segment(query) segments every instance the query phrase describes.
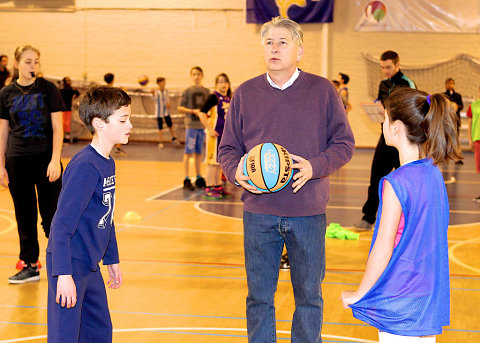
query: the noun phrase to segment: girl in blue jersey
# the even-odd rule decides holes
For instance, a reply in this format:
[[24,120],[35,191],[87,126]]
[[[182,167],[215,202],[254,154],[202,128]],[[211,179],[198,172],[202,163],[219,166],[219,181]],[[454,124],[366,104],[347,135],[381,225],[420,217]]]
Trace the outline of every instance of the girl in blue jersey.
[[112,326],[103,279],[98,265],[101,260],[107,266],[109,277],[107,283],[110,288],[119,288],[122,282],[122,277],[119,266],[119,258],[113,218],[114,213],[116,180],[115,175],[115,164],[109,153],[116,144],[127,144],[132,126],[130,121],[131,109],[131,99],[122,89],[108,86],[99,86],[90,89],[84,94],[79,106],[79,116],[93,135],[92,142],[76,154],[66,167],[63,179],[63,186],[54,218],[52,223],[51,234],[47,249],[48,303],[48,342],[81,342],[112,343]]
[[378,216],[365,272],[357,291],[342,292],[341,297],[344,308],[352,308],[353,316],[379,329],[379,342],[435,342],[435,335],[441,334],[443,326],[450,325],[450,297],[447,232],[449,219],[449,204],[443,177],[436,164],[462,159],[456,131],[456,113],[442,94],[429,95],[424,92],[407,88],[403,88],[393,92],[386,102],[385,120],[383,124],[383,131],[387,145],[394,146],[399,152],[401,166],[380,180]]

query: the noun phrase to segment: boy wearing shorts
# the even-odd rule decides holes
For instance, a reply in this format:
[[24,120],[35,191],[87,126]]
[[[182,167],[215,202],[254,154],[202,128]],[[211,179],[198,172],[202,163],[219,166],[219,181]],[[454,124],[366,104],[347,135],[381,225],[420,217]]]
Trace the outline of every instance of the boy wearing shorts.
[[192,192],[195,188],[191,182],[189,176],[189,161],[191,157],[194,157],[196,175],[195,186],[201,189],[206,187],[205,179],[201,175],[201,164],[203,148],[205,140],[205,136],[204,129],[208,127],[206,115],[200,111],[209,95],[210,91],[201,85],[203,78],[203,70],[198,66],[191,68],[190,75],[194,84],[185,90],[182,94],[181,101],[178,111],[185,115],[185,143],[184,164],[185,176],[183,188]]
[[158,87],[154,92],[155,99],[156,113],[157,120],[158,126],[159,142],[158,147],[163,149],[162,138],[163,122],[165,122],[171,134],[172,138],[171,140],[173,144],[178,144],[178,141],[176,137],[169,111],[170,107],[169,94],[166,88],[166,80],[162,77],[158,77],[156,80]]
[[56,212],[52,222],[50,237],[47,248],[48,304],[48,342],[85,342],[108,343],[112,342],[112,326],[104,283],[98,264],[101,259],[107,267],[109,276],[107,283],[110,288],[119,288],[122,282],[122,276],[119,266],[119,258],[113,218],[115,201],[115,163],[109,155],[115,144],[127,144],[132,126],[130,121],[131,109],[131,99],[122,89],[108,86],[97,86],[88,90],[81,99],[79,109],[79,116],[93,135],[92,142],[73,157],[64,172],[62,188]]

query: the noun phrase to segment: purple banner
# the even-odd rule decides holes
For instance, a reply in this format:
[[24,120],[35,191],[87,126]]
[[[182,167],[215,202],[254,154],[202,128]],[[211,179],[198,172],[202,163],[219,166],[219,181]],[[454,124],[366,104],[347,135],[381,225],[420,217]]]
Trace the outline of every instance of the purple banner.
[[247,3],[246,8],[247,23],[264,23],[271,20],[274,17],[280,16],[289,18],[299,23],[328,22],[333,22],[333,14],[334,0],[246,0]]

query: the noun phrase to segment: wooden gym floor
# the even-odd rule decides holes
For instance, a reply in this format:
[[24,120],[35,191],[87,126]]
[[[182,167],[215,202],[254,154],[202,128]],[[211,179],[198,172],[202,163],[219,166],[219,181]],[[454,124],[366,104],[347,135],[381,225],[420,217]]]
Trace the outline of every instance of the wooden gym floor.
[[[117,164],[117,178],[115,218],[124,282],[119,290],[107,290],[114,329],[114,342],[246,342],[245,298],[247,293],[243,257],[241,206],[237,193],[230,199],[222,201],[204,201],[201,192],[184,192],[181,186],[183,178],[182,147],[167,147],[161,150],[152,144],[132,143],[125,147],[128,156],[115,157]],[[475,173],[472,153],[466,152],[465,165],[460,166],[451,164],[443,169],[451,204],[451,226],[449,232],[451,287],[451,325],[437,338],[437,342],[480,342],[480,204],[472,203],[472,198],[480,195],[480,177]],[[16,272],[14,267],[18,258],[18,240],[12,202],[8,190],[2,189],[0,193],[0,343],[13,342],[46,342],[47,326],[47,279],[42,268],[40,282],[17,285],[7,285],[7,278]],[[323,342],[377,342],[376,330],[353,318],[350,311],[342,308],[338,298],[342,290],[353,290],[359,282],[365,265],[372,233],[362,232],[358,241],[326,239],[326,260],[327,270],[323,288],[325,302],[323,334]],[[353,160],[331,177],[331,191],[327,220],[349,227],[361,218],[361,207],[366,197],[373,149],[357,149]],[[288,271],[281,271],[276,298],[278,341],[288,341],[294,303]],[[64,164],[85,142],[64,146]],[[135,224],[122,219],[129,210],[141,214],[141,220]],[[41,237],[41,263],[45,263],[46,238]]]

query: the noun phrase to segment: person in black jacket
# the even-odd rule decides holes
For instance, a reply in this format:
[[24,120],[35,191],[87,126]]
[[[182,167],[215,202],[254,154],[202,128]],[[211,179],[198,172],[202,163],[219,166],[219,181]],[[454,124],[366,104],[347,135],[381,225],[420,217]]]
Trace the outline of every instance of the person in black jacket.
[[[461,94],[455,92],[455,83],[454,79],[448,77],[445,81],[445,86],[446,90],[444,94],[450,101],[456,112],[457,116],[457,136],[459,136],[461,124],[461,117],[460,113],[464,106],[463,103]],[[455,163],[458,164],[463,164],[463,160],[460,160]]]
[[[378,190],[380,179],[400,166],[398,151],[393,147],[386,145],[383,133],[381,133],[379,140],[377,144],[372,162],[370,181],[367,200],[362,208],[363,216],[361,221],[353,226],[359,230],[370,230],[375,222],[379,201]],[[384,51],[380,58],[380,67],[386,79],[382,80],[379,86],[378,99],[383,105],[393,91],[401,87],[408,87],[416,89],[416,84],[400,71],[400,63],[399,56],[395,51]]]

